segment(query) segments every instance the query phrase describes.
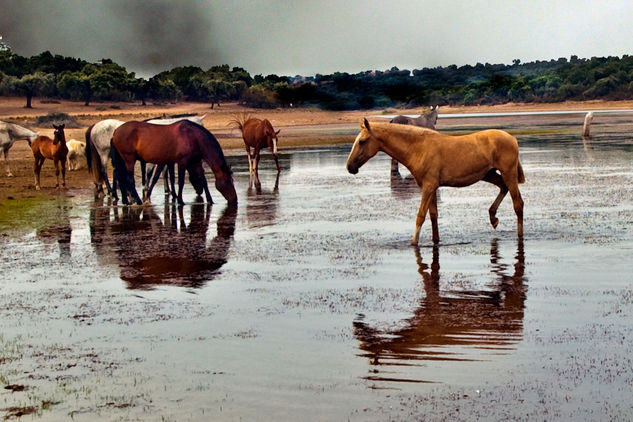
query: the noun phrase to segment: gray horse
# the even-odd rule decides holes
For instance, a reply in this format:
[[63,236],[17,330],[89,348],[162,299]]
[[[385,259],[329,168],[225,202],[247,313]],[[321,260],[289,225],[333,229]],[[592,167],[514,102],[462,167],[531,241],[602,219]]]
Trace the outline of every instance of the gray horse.
[[16,140],[25,139],[31,146],[31,143],[39,134],[16,124],[0,121],[0,148],[3,152],[6,171],[8,177],[12,177],[13,175],[10,170],[8,159],[8,151]]
[[[431,129],[435,130],[435,126],[437,121],[439,106],[436,105],[428,110],[421,113],[419,117],[415,118],[408,117],[403,115],[399,115],[390,120],[390,123],[410,125]],[[392,158],[391,165],[391,171],[392,175],[400,175],[398,167],[398,161]]]

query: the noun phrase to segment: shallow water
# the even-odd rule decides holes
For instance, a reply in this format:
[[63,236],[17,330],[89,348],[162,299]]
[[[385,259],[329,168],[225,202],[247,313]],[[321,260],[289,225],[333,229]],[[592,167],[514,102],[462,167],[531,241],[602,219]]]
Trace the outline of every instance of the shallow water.
[[629,135],[614,121],[586,144],[562,123],[563,131],[518,135],[527,182],[520,187],[525,203],[525,238],[517,241],[516,222],[509,197],[500,205],[498,230],[490,228],[487,210],[498,190],[482,183],[463,189],[441,188],[439,207],[440,246],[432,247],[428,222],[423,227],[419,249],[408,246],[419,201],[419,188],[408,179],[389,179],[389,158],[381,154],[367,163],[355,177],[344,171],[349,146],[287,149],[280,156],[282,171],[277,188],[273,162],[267,154],[262,157],[259,189],[250,185],[245,156],[230,156],[239,197],[238,210],[229,209],[217,191],[213,207],[196,203],[190,188],[182,210],[164,204],[160,187],[154,191],[154,205],[142,208],[113,206],[80,190],[67,200],[44,209],[55,217],[49,226],[5,231],[1,238],[0,373],[5,384],[22,385],[27,390],[1,393],[0,408],[33,405],[45,420],[133,419],[272,420],[477,420],[633,419],[630,401],[633,385],[633,282],[630,260],[633,247],[633,148]]

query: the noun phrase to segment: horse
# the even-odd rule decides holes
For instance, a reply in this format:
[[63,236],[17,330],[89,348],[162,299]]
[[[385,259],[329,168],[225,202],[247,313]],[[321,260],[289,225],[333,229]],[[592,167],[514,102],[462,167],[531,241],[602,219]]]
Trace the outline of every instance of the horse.
[[64,132],[65,124],[60,125],[53,125],[54,131],[54,139],[44,136],[38,136],[32,141],[31,146],[35,161],[34,165],[35,185],[36,190],[40,190],[40,174],[42,166],[46,159],[52,159],[54,162],[57,181],[56,188],[60,188],[60,182],[59,178],[60,170],[60,164],[61,162],[62,188],[66,186],[65,182],[66,162],[68,151]]
[[30,147],[32,141],[39,136],[39,132],[34,132],[26,128],[13,123],[0,121],[0,148],[2,149],[4,157],[5,169],[8,177],[13,177],[10,168],[8,160],[8,152],[16,140],[26,139]]
[[206,162],[214,173],[216,187],[231,205],[237,205],[237,195],[233,184],[232,173],[227,163],[221,147],[214,135],[202,126],[187,120],[183,120],[169,125],[156,125],[145,122],[132,121],[125,123],[114,131],[111,150],[115,175],[121,188],[123,204],[127,204],[127,195],[129,191],[134,201],[140,205],[141,201],[135,188],[134,175],[134,166],[137,159],[150,163],[165,165],[173,163],[178,164],[179,181],[179,187],[177,196],[179,205],[183,205],[182,192],[184,185],[184,177],[186,169],[198,176],[198,181],[206,185],[206,179],[200,169],[202,159]]
[[71,139],[65,143],[68,149],[67,162],[69,171],[77,170],[83,167],[83,162],[82,164],[81,158],[85,158],[85,150],[86,146],[85,142],[82,142],[75,139]]
[[[85,133],[86,145],[86,158],[89,172],[93,174],[96,192],[103,191],[103,184],[105,184],[109,195],[115,195],[113,187],[110,184],[107,173],[107,164],[110,157],[110,144],[114,131],[125,122],[114,119],[107,119],[96,123],[88,128]],[[191,116],[179,117],[171,119],[150,119],[147,123],[158,124],[170,124],[182,120],[189,120],[201,124],[206,115],[199,116]],[[145,182],[145,174],[143,174],[143,179]]]
[[[423,111],[417,118],[413,118],[402,115],[398,115],[389,121],[390,123],[411,125],[435,130],[435,126],[437,121],[439,106],[436,105],[425,112]],[[392,175],[399,175],[398,161],[392,158],[391,163],[391,171]]]
[[519,159],[518,141],[513,136],[504,131],[492,129],[459,136],[453,136],[439,133],[433,130],[405,125],[397,125],[386,123],[370,123],[364,118],[361,129],[354,142],[346,164],[347,170],[352,174],[357,174],[361,166],[380,151],[387,153],[407,167],[422,190],[421,202],[416,220],[416,226],[411,242],[412,246],[418,244],[420,231],[428,211],[431,219],[433,240],[435,244],[439,243],[439,235],[437,221],[437,201],[436,192],[439,186],[464,187],[482,180],[496,185],[501,190],[489,210],[490,222],[495,229],[499,222],[496,216],[497,208],[509,191],[511,196],[515,213],[517,217],[517,235],[523,238],[523,201],[518,187],[518,183],[524,183],[525,177]]
[[[275,131],[272,125],[268,119],[248,118],[246,115],[241,118],[237,118],[232,121],[241,132],[247,154],[249,165],[249,173],[254,174],[258,174],[258,165],[260,157],[260,150],[266,146],[270,147],[273,155],[278,173],[281,169],[278,161],[277,148],[279,130]],[[255,149],[251,155],[251,148]]]

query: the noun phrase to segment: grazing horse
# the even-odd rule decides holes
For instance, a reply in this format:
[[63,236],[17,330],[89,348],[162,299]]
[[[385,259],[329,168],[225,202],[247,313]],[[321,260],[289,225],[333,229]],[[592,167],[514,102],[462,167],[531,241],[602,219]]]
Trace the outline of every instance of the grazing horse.
[[66,162],[68,151],[64,130],[65,125],[63,124],[58,126],[54,124],[54,139],[44,136],[39,136],[32,141],[31,146],[35,161],[34,165],[35,185],[36,190],[40,190],[40,174],[42,166],[46,159],[52,159],[54,162],[57,181],[56,188],[60,188],[60,182],[59,178],[60,170],[60,164],[61,162],[62,188],[66,186],[65,182]]
[[437,204],[436,191],[440,186],[465,187],[482,180],[493,184],[501,188],[499,194],[489,209],[490,222],[495,229],[499,223],[495,212],[509,190],[517,218],[517,235],[523,237],[523,201],[517,184],[526,181],[519,159],[518,140],[506,132],[499,130],[486,130],[470,134],[458,136],[445,135],[432,130],[410,126],[381,123],[369,123],[365,118],[360,131],[355,140],[348,158],[346,168],[352,174],[358,173],[359,168],[379,151],[383,151],[407,167],[422,190],[421,204],[416,219],[416,226],[411,242],[412,246],[418,244],[420,230],[428,210],[432,225],[433,243],[439,243],[439,235],[437,223]]
[[[114,190],[109,181],[107,173],[107,164],[110,157],[110,145],[114,131],[125,122],[113,119],[107,119],[96,123],[88,128],[85,133],[86,145],[86,157],[89,171],[93,174],[96,191],[103,191],[103,184],[105,183],[109,195],[115,195]],[[189,120],[200,124],[206,115],[200,116],[188,116],[169,119],[151,119],[147,123],[158,124],[170,124],[176,121],[185,120]],[[142,179],[145,181],[145,174]]]
[[196,181],[206,186],[206,179],[201,171],[201,163],[203,159],[215,174],[215,186],[230,204],[237,204],[237,195],[233,184],[232,173],[227,163],[221,147],[214,135],[200,125],[189,121],[184,120],[168,125],[156,125],[144,122],[131,121],[122,125],[114,131],[111,151],[113,159],[114,173],[121,189],[123,203],[127,205],[127,196],[128,190],[133,198],[139,205],[141,201],[135,188],[134,175],[134,166],[137,159],[150,163],[161,165],[178,164],[179,181],[179,187],[177,196],[179,204],[183,205],[182,192],[184,185],[184,178],[186,169],[193,175]]
[[[434,107],[431,107],[430,110],[421,113],[417,118],[413,118],[402,115],[398,115],[389,121],[390,123],[411,125],[435,130],[435,126],[437,121],[439,105]],[[399,175],[398,162],[396,159],[392,158],[391,163],[391,169],[392,175]]]
[[[249,118],[245,115],[242,119],[236,118],[233,122],[237,128],[241,131],[249,163],[249,173],[257,175],[261,149],[266,146],[270,147],[273,155],[278,173],[280,172],[280,168],[278,160],[277,150],[278,136],[280,130],[275,131],[272,125],[268,119],[263,120],[255,118]],[[251,155],[251,148],[254,148],[254,152]]]
[[8,151],[16,140],[22,139],[26,139],[30,146],[32,141],[39,136],[39,132],[34,132],[28,129],[13,123],[4,122],[0,121],[0,148],[3,152],[6,172],[8,177],[12,177],[13,175],[10,170],[8,159]]
[[68,170],[72,171],[77,170],[83,168],[82,158],[85,160],[85,150],[86,146],[85,142],[82,142],[75,139],[71,139],[66,143],[68,150],[67,160],[68,166]]

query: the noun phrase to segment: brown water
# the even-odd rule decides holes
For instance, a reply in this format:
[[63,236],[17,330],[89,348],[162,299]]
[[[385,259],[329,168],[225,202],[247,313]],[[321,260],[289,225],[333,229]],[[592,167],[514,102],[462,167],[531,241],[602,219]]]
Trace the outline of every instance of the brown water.
[[282,150],[282,171],[277,188],[271,157],[262,156],[261,189],[250,187],[245,156],[231,156],[240,203],[237,210],[229,209],[218,192],[213,207],[195,203],[191,189],[181,210],[165,204],[157,188],[153,206],[142,208],[115,207],[81,192],[67,200],[28,205],[49,217],[44,228],[22,220],[1,236],[0,379],[10,387],[0,397],[5,414],[28,408],[45,420],[189,420],[633,420],[631,397],[633,386],[633,284],[631,259],[633,248],[633,147],[623,119],[599,127],[591,144],[584,144],[566,123],[548,120],[539,133],[518,135],[527,182],[521,188],[525,204],[525,240],[516,239],[516,222],[509,199],[501,203],[498,230],[491,229],[486,211],[496,196],[496,188],[482,183],[465,189],[441,189],[439,208],[440,246],[432,247],[429,226],[424,225],[419,248],[409,247],[420,190],[409,180],[389,179],[389,157],[377,156],[352,177],[343,168],[350,146]]

